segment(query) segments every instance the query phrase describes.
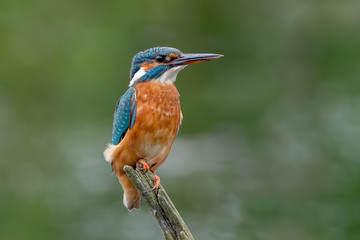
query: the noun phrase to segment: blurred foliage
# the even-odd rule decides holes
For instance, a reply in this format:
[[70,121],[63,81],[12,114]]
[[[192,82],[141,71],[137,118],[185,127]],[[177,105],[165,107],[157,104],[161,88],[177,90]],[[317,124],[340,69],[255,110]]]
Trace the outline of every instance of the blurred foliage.
[[176,84],[180,92],[184,121],[170,157],[159,173],[163,184],[197,239],[360,239],[360,124],[360,30],[359,1],[317,1],[313,0],[265,1],[118,1],[2,0],[0,7],[0,239],[160,239],[162,234],[145,209],[129,214],[122,205],[122,190],[101,154],[110,138],[113,110],[118,97],[127,89],[131,59],[137,52],[155,46],[173,46],[185,52],[206,52],[225,54],[222,59],[189,67],[180,73]]

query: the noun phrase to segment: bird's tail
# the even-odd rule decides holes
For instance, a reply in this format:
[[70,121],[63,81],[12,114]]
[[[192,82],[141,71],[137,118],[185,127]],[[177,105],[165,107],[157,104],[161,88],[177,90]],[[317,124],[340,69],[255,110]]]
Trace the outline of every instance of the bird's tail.
[[123,198],[123,202],[126,208],[130,211],[131,211],[134,209],[139,209],[141,205],[141,197],[139,193],[134,185],[125,173],[124,172],[118,176],[120,182],[123,188],[124,192]]
[[116,149],[116,145],[110,144],[108,144],[104,152],[103,153],[104,157],[107,162],[112,163],[113,159],[112,155],[115,149]]

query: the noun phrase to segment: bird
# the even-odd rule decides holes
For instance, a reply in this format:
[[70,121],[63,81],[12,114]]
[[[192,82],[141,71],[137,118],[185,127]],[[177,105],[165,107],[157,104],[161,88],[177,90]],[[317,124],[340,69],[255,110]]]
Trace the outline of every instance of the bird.
[[139,52],[133,57],[130,73],[130,81],[128,90],[121,96],[116,105],[113,119],[112,138],[111,143],[108,144],[103,154],[106,161],[111,163],[112,170],[117,176],[124,191],[123,198],[123,202],[128,211],[135,209],[139,209],[141,204],[141,196],[134,185],[123,170],[124,165],[135,167],[137,163],[141,163],[144,169],[149,170],[154,174],[155,180],[154,190],[159,186],[160,179],[155,173],[160,166],[164,163],[169,153],[179,129],[183,118],[180,106],[179,93],[174,84],[178,73],[188,65],[213,60],[224,56],[219,54],[185,54],[176,48],[168,47],[155,47]]

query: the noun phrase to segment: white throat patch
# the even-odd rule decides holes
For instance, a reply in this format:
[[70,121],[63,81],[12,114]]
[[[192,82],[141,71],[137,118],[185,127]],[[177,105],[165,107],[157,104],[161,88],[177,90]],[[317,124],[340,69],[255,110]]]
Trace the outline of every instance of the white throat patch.
[[[176,81],[176,79],[178,72],[186,67],[186,65],[182,66],[179,66],[173,67],[168,70],[164,73],[157,79],[156,80],[161,82],[162,83],[172,83]],[[131,86],[142,77],[147,73],[143,68],[140,68],[134,75],[130,82],[129,86]]]
[[134,75],[130,82],[129,86],[133,85],[134,83],[147,73],[143,68],[140,68]]
[[178,72],[186,67],[186,65],[182,66],[179,66],[173,67],[168,70],[160,76],[157,80],[158,80],[162,83],[172,83],[176,81],[176,79]]

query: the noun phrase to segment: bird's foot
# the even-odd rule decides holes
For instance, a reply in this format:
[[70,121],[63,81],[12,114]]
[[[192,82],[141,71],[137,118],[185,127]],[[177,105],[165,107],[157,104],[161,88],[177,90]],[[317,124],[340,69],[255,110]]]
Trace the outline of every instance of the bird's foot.
[[150,169],[149,165],[143,160],[139,160],[138,162],[137,160],[136,167],[138,169],[145,170],[147,170],[145,171],[150,170],[153,175],[154,175],[155,183],[153,187],[148,191],[155,191],[153,190],[158,189],[160,182],[160,177],[159,177],[151,170]]
[[158,189],[160,182],[160,177],[158,177],[155,173],[151,171],[153,173],[155,180],[155,184],[152,189],[148,190],[151,191],[155,191],[153,190]]
[[148,164],[143,160],[139,160],[138,162],[137,160],[137,165],[140,164],[142,165],[141,169],[144,170],[149,170],[150,168]]
[[160,177],[159,177],[154,173],[153,172],[155,180],[155,184],[153,188],[155,188],[155,189],[159,187],[160,181]]

